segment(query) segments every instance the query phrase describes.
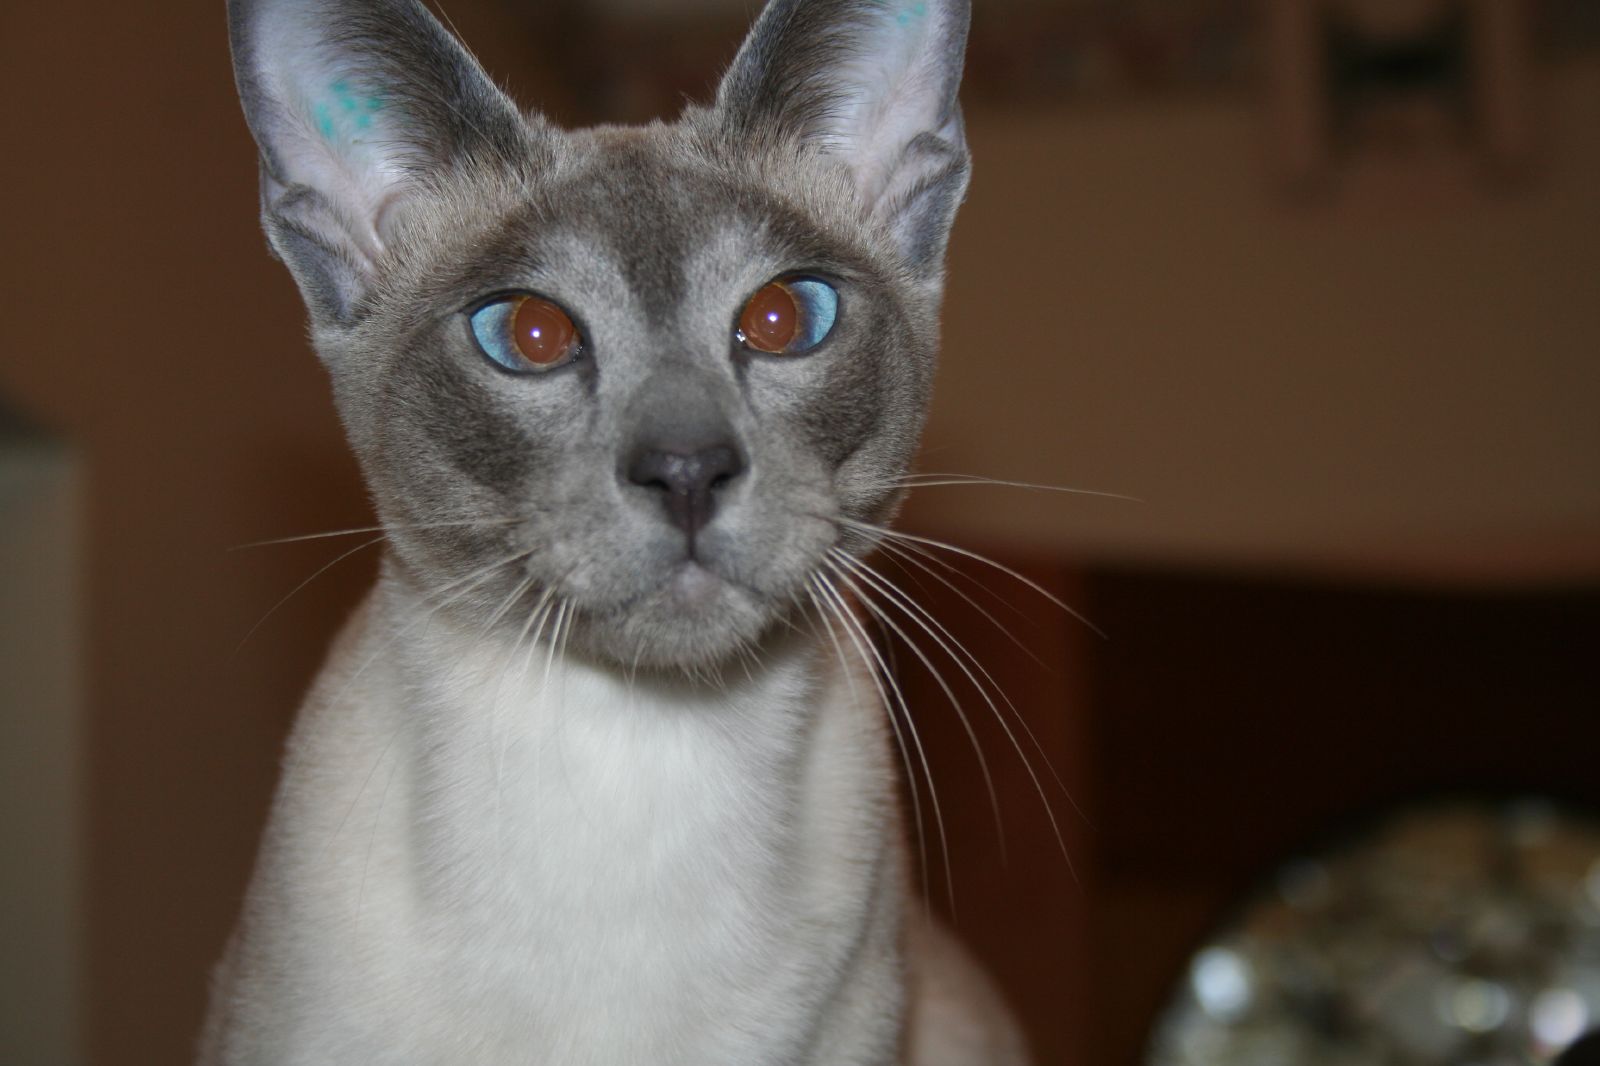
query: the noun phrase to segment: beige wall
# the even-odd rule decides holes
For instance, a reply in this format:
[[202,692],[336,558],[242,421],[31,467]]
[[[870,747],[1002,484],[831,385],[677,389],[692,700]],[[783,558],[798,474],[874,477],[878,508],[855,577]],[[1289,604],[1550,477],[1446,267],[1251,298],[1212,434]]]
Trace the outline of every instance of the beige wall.
[[923,491],[912,517],[958,534],[1094,555],[1425,569],[1489,566],[1510,574],[1600,565],[1600,62],[1547,70],[1540,80],[1542,159],[1522,188],[1477,181],[1471,161],[1441,154],[1366,159],[1317,202],[1294,202],[1271,188],[1256,111],[1225,99],[1015,116],[970,116],[977,175],[954,242],[942,374],[926,467],[1127,493],[1143,504],[966,488]]
[[[1547,170],[1525,193],[1501,199],[1380,174],[1339,202],[1303,210],[1274,200],[1257,163],[1253,113],[1239,105],[1194,103],[1024,116],[974,115],[977,183],[955,243],[947,358],[927,466],[1132,492],[1143,506],[953,489],[919,519],[988,541],[1005,536],[1078,552],[1289,554],[1381,539],[1592,527],[1600,509],[1594,368],[1600,157],[1600,76],[1593,67],[1564,71],[1555,95]],[[203,1001],[203,977],[236,910],[289,715],[333,625],[364,582],[371,560],[342,564],[234,649],[267,607],[340,549],[320,545],[228,552],[257,538],[363,523],[364,506],[286,275],[266,258],[256,226],[252,152],[231,91],[220,3],[89,3],[5,5],[0,21],[0,141],[5,153],[0,388],[72,437],[86,459],[89,515],[89,1042],[95,1063],[171,1063],[186,1055]],[[518,37],[488,4],[454,0],[450,13],[496,72],[522,72]]]

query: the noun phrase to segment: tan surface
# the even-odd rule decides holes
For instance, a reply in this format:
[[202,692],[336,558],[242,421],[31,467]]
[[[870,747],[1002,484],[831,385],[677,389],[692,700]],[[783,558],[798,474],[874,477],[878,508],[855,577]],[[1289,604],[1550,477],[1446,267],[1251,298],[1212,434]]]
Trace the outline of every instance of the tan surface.
[[1291,203],[1270,187],[1256,113],[1229,101],[1154,104],[1025,116],[971,115],[974,189],[956,229],[944,359],[924,467],[1125,493],[1143,503],[1000,490],[943,488],[919,492],[912,517],[953,534],[1096,557],[1400,570],[1437,568],[1441,552],[1464,562],[1455,575],[1470,580],[1476,559],[1506,572],[1600,571],[1600,101],[1600,62],[1547,72],[1540,83],[1542,160],[1525,189],[1502,189],[1476,179],[1472,161],[1444,154],[1367,160],[1347,172],[1323,202]]

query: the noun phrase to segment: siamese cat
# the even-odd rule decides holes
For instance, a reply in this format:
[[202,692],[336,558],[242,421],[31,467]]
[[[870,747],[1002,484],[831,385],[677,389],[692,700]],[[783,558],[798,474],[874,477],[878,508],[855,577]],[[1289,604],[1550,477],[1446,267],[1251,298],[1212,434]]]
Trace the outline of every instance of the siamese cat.
[[1023,1042],[989,981],[913,901],[887,714],[872,644],[852,609],[853,568],[896,508],[929,401],[946,240],[970,170],[956,94],[968,22],[968,0],[771,0],[708,105],[665,125],[564,131],[516,107],[416,0],[232,0],[229,15],[237,84],[260,154],[262,220],[272,249],[294,276],[387,540],[378,584],[344,629],[298,717],[241,921],[217,970],[199,1061],[208,1064],[562,1064],[729,1066],[1023,1063]]

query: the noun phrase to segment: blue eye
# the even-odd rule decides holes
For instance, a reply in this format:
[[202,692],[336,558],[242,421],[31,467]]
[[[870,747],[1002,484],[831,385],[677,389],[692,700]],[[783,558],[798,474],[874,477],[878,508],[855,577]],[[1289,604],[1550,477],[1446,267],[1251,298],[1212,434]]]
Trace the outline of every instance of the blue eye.
[[819,345],[830,332],[837,318],[838,294],[832,286],[817,278],[801,276],[778,279],[768,283],[751,297],[740,316],[737,336],[747,348],[771,354],[801,354]]
[[493,361],[506,369],[521,373],[550,370],[569,362],[581,348],[581,338],[567,313],[554,303],[536,296],[527,295],[511,297],[484,305],[469,317],[470,328],[481,351]]

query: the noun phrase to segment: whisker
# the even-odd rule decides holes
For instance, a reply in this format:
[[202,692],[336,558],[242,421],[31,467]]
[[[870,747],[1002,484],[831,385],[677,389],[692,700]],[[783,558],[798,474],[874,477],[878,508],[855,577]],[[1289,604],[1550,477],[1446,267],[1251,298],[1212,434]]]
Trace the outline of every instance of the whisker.
[[[516,659],[520,644],[527,631],[526,623],[512,642],[496,672],[494,693],[489,702],[488,728],[490,749],[494,764],[496,790],[495,827],[498,840],[502,831],[500,818],[503,768],[503,747],[499,733],[500,703],[510,665]],[[531,572],[524,580],[515,586],[485,624],[480,634],[479,643],[484,642],[493,628],[532,588],[539,578]],[[531,613],[527,624],[533,621]],[[503,845],[499,853],[504,854]]]
[[1004,854],[1006,847],[1004,826],[992,773],[977,734],[954,691],[930,658],[903,627],[896,623],[835,560],[840,557],[849,558],[835,549],[830,549],[825,563],[843,580],[861,603],[870,610],[879,621],[891,629],[922,663],[947,697],[971,743],[980,767],[995,822],[998,843]]
[[[470,594],[482,583],[490,579],[497,570],[529,556],[536,549],[525,549],[472,572],[462,578],[449,583],[432,593],[423,593],[423,602],[446,592],[455,592],[451,596],[434,604],[419,617],[411,621],[384,640],[347,680],[328,703],[329,708],[337,706],[355,684],[389,647],[420,625],[431,620],[439,611]],[[335,843],[376,771],[402,730],[397,726],[374,762],[324,847],[323,854]]]
[[[565,632],[562,633],[559,654],[564,666],[562,680],[564,687],[567,672],[564,667],[567,660],[567,649],[575,620],[576,610],[574,609],[568,618]],[[563,599],[564,604],[570,606],[572,601]]]
[[[559,689],[554,709],[556,725],[551,744],[555,753],[558,771],[568,793],[575,801],[581,794],[574,784],[572,774],[566,758],[565,734],[571,712],[566,698],[568,673],[565,663],[566,647],[575,614],[575,606],[570,599],[562,596],[556,623],[549,640],[546,668],[541,691],[547,694],[551,681],[551,667],[558,654],[562,661],[562,669],[556,679]],[[577,813],[592,830],[599,831],[582,803],[575,803]]]
[[885,576],[860,560],[849,560],[848,564],[866,581],[871,583],[904,613],[921,627],[952,659],[983,698],[1008,738],[1035,787],[1069,869],[1077,877],[1054,809],[1031,762],[1006,718],[985,687],[962,661],[961,655],[971,664],[1006,705],[1032,741],[1058,785],[1071,803],[1070,794],[1023,715],[989,671],[938,619]]
[[537,575],[529,574],[524,580],[514,587],[501,604],[491,615],[484,625],[480,633],[479,642],[486,640],[490,631],[533,586],[537,581]]
[[230,655],[235,656],[266,621],[290,600],[320,576],[342,561],[359,552],[380,543],[386,539],[386,533],[367,541],[342,553],[323,565],[302,581],[264,613],[237,644]]
[[1013,488],[1119,500],[1124,502],[1145,503],[1141,498],[1114,492],[1026,482],[975,475],[952,473],[912,473],[884,482],[895,487],[920,488],[967,485]]
[[[945,585],[980,613],[1025,654],[1043,669],[1054,672],[1053,668],[1038,656],[974,599],[930,567],[925,560],[938,564],[946,570],[965,576],[987,590],[989,586],[978,582],[964,571],[933,555],[916,544],[900,545],[888,540],[877,541],[877,546],[900,558],[893,560],[904,569],[901,559],[916,566]],[[995,689],[1010,707],[1062,793],[1077,814],[1087,824],[1091,824],[1086,813],[1074,798],[1028,722],[997,683]],[[973,665],[988,675],[988,671],[969,652],[968,656]],[[931,613],[917,605],[924,615],[932,619]],[[1013,606],[997,595],[1007,606]],[[880,571],[879,576],[889,580]]]
[[532,630],[532,635],[528,642],[528,650],[524,658],[523,666],[518,676],[517,687],[520,688],[525,681],[533,659],[534,654],[545,627],[555,606],[551,601],[555,592],[555,583],[550,583],[546,588],[532,610],[518,638],[518,645]]
[[393,531],[409,531],[478,526],[492,528],[522,521],[520,517],[507,516],[499,518],[478,518],[425,523],[405,524],[390,523],[308,534],[303,534],[244,543],[226,549],[230,552],[262,547],[304,542],[313,540],[372,533],[387,533]]
[[[976,583],[976,578],[972,578],[959,568],[955,567],[915,544],[909,544],[909,546],[902,546],[902,544],[895,544],[891,541],[878,541],[878,547],[882,547],[896,555],[901,555],[902,559],[915,565],[941,581],[949,587],[950,591],[954,592],[967,602],[979,613],[986,618],[1013,643],[1026,655],[1046,671],[1054,672],[1054,668],[1033,653],[1031,649],[1010,631],[996,618],[983,608],[981,604],[968,595],[963,594],[962,590],[930,568],[923,560],[930,560],[937,563],[948,570],[954,571]],[[1056,765],[1050,760],[1050,756],[1034,732],[1034,728],[1027,723],[1027,715],[1021,714],[1008,697],[1006,701],[1016,713],[1016,719],[1034,745],[1034,749],[1038,752],[1038,758],[1045,760],[1045,768],[1050,771],[1050,775],[1054,780],[1064,796],[1077,814],[1087,824],[1092,824],[1088,815],[1078,803],[1067,785],[1066,781],[1062,781],[1061,774],[1056,771]],[[1005,690],[995,685],[995,690],[1005,699]],[[982,668],[977,659],[973,657],[973,665]],[[903,569],[905,563],[900,563],[896,560]],[[929,611],[923,610],[926,616]],[[907,549],[915,549],[915,551],[907,551]],[[987,590],[986,584],[981,584]]]
[[[869,663],[862,660],[877,690],[881,706],[890,723],[907,781],[911,802],[918,849],[919,870],[925,907],[929,905],[928,879],[928,859],[926,833],[916,777],[901,727],[894,709],[891,705],[878,671]],[[850,691],[852,702],[857,700],[854,674],[834,627],[825,602],[820,598],[813,585],[808,582],[807,591],[816,610],[816,616],[823,624],[834,649]],[[817,575],[813,574],[812,581],[816,581]]]
[[546,657],[544,674],[540,689],[547,691],[556,654],[557,646],[562,640],[563,629],[566,623],[570,601],[562,597],[552,631]]
[[951,577],[963,580],[991,598],[1027,624],[1037,629],[1039,623],[990,583],[983,581],[968,570],[935,553],[928,548],[914,542],[898,542],[885,537],[872,537],[871,549],[880,549],[916,563],[931,573],[930,566],[935,566]]
[[975,552],[931,538],[906,533],[842,516],[836,516],[833,520],[840,524],[882,536],[942,549],[991,567],[1004,573],[1033,590],[1064,611],[1103,639],[1107,639],[1105,632],[1055,595],[1036,582],[1008,566]]
[[[989,611],[951,581],[932,568],[923,558],[892,542],[885,540],[878,543],[878,547],[884,549],[891,561],[908,573],[907,564],[915,566],[942,584],[977,611],[1014,645],[1037,664],[1047,670],[1053,669]],[[941,560],[942,565],[949,569],[955,569]]]
[[[495,695],[491,702],[489,724],[489,741],[494,771],[494,808],[493,817],[502,878],[506,869],[507,849],[505,845],[504,788],[505,760],[510,741],[502,732],[501,696],[510,670],[510,664],[517,659],[522,643],[533,629],[536,619],[540,618],[554,591],[552,584],[546,587],[512,642],[496,681]],[[516,589],[508,602],[513,603],[521,600],[537,579],[531,574],[528,579]],[[538,638],[535,633],[514,690],[520,688]]]
[[[899,683],[888,671],[885,661],[859,621],[851,615],[839,590],[827,576],[819,572],[813,572],[818,586],[832,604],[847,636],[865,661],[875,666],[873,674],[881,694],[886,686],[894,701],[885,700],[885,710],[893,719],[894,707],[898,705],[928,785],[931,805],[944,868],[946,891],[953,913],[956,909],[956,897],[953,878],[953,866],[940,801],[925,749]],[[926,873],[926,860],[924,856],[924,869]]]

